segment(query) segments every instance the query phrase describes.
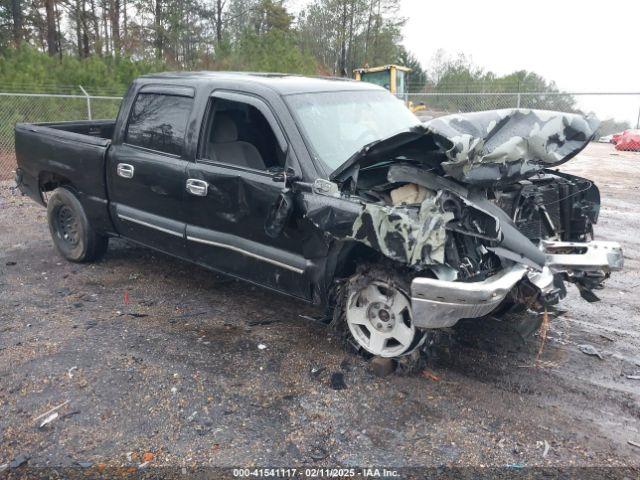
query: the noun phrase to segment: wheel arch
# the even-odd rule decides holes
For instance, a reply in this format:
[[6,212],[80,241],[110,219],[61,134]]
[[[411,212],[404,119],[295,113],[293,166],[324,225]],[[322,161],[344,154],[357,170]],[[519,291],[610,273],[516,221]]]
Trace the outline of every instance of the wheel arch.
[[46,205],[47,201],[45,194],[54,190],[59,187],[65,187],[77,194],[77,189],[70,179],[58,173],[50,171],[41,171],[38,176],[38,185],[42,203]]
[[370,247],[360,242],[353,240],[335,240],[330,247],[325,260],[324,267],[321,271],[320,281],[316,283],[320,294],[321,302],[325,308],[328,315],[335,305],[336,287],[357,272],[358,266],[367,263],[372,263],[383,262],[385,257],[381,253]]

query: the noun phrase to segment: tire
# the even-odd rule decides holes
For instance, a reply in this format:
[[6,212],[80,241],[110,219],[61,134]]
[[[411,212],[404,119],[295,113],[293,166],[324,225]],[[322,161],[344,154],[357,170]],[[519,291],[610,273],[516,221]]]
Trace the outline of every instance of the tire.
[[90,224],[83,207],[72,190],[66,187],[58,187],[51,194],[47,203],[47,212],[48,224],[55,248],[64,258],[72,262],[91,262],[100,258],[106,252],[108,245],[108,237],[97,233]]
[[[381,356],[398,360],[402,357],[410,356],[422,345],[424,338],[424,333],[412,327],[412,316],[408,319],[396,314],[391,315],[393,319],[385,326],[383,321],[379,323],[378,313],[382,310],[392,311],[385,306],[376,307],[377,302],[369,303],[366,317],[371,324],[365,326],[363,321],[359,326],[349,319],[348,308],[355,307],[353,311],[361,310],[365,308],[353,303],[360,301],[355,297],[371,288],[380,288],[394,291],[388,293],[388,298],[400,299],[408,307],[410,316],[410,300],[408,294],[408,282],[392,269],[379,265],[369,265],[361,267],[358,272],[348,279],[337,285],[335,296],[335,304],[331,326],[341,337],[348,348],[367,358],[374,356]],[[406,325],[415,331],[415,335],[412,341],[408,341],[399,346],[389,347],[388,341],[383,350],[376,350],[367,344],[367,333],[370,339],[377,334],[376,327],[382,327],[383,333],[388,326],[385,335],[393,335],[397,324],[402,327],[403,332],[407,332]],[[363,327],[364,336],[357,331],[356,327]],[[406,309],[401,312],[407,315]],[[392,336],[392,341],[398,343]]]

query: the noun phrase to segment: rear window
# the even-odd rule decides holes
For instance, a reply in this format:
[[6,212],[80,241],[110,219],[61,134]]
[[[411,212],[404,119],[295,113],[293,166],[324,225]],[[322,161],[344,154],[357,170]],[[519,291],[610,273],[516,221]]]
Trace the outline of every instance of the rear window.
[[140,93],[136,99],[130,115],[125,138],[125,143],[179,156],[183,155],[185,133],[188,119],[193,103],[193,98],[173,95],[150,93]]

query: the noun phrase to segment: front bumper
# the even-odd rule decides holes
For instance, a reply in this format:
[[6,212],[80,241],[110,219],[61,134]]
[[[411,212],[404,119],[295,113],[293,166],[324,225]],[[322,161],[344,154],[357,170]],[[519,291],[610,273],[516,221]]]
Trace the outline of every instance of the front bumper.
[[585,274],[606,277],[610,272],[621,270],[623,266],[623,254],[619,243],[594,241],[582,243],[549,241],[543,243],[546,264],[541,272],[521,264],[516,264],[483,281],[477,282],[454,282],[422,277],[414,278],[411,285],[412,306],[414,325],[419,328],[442,328],[454,326],[460,319],[482,317],[495,310],[513,288],[525,277],[543,293],[552,290],[554,283],[554,274],[565,273],[569,276]]

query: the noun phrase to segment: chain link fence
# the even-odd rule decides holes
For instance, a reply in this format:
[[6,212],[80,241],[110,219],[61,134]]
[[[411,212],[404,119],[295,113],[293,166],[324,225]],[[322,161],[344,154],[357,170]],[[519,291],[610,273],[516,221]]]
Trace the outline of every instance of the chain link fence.
[[0,181],[12,178],[16,165],[14,127],[16,123],[24,122],[31,123],[97,119],[112,119],[116,117],[122,97],[114,96],[88,95],[88,93],[70,94],[0,92]]
[[602,92],[524,92],[516,93],[444,92],[433,92],[431,93],[412,93],[403,95],[403,99],[410,101],[414,108],[418,107],[418,115],[424,120],[454,113],[461,113],[486,110],[510,108],[525,108],[580,113],[595,113],[600,120],[605,122],[601,134],[607,135],[625,128],[640,128],[640,92],[616,92],[612,93]]

